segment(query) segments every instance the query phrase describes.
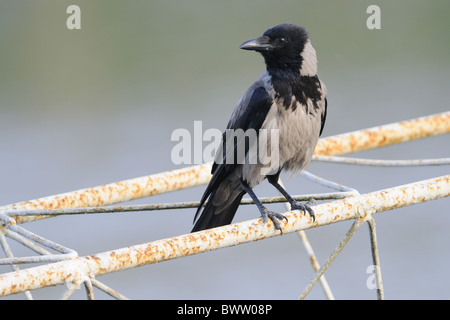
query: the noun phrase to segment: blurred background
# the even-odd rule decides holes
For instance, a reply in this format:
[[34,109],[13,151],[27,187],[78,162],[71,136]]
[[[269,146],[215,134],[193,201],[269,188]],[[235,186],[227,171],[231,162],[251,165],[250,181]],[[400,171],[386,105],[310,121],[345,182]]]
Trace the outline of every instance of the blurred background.
[[[318,55],[320,76],[328,88],[328,117],[323,137],[442,112],[449,110],[450,56],[450,4],[449,0],[345,1],[234,1],[172,0],[168,1],[0,0],[0,205],[22,201],[179,168],[184,165],[173,165],[170,156],[175,142],[169,140],[174,129],[185,128],[192,132],[194,120],[203,120],[203,129],[224,128],[237,101],[264,69],[263,59],[258,54],[237,49],[242,42],[260,35],[268,28],[285,21],[306,26]],[[314,275],[309,259],[297,235],[289,235],[106,275],[98,279],[126,296],[135,299],[295,299]],[[386,299],[450,299],[450,282],[448,275],[450,235],[449,198],[375,215]],[[191,230],[194,209],[181,210],[63,217],[42,220],[23,225],[29,230],[75,250],[82,256],[186,233]],[[449,166],[400,168],[363,167],[313,162],[308,169],[312,173],[355,188],[363,193],[448,174]],[[368,228],[362,227],[325,274],[337,299],[375,299],[376,291],[367,289],[367,268],[372,264]],[[446,135],[360,153],[358,157],[389,159],[411,159],[449,157],[450,138]],[[322,264],[350,227],[351,221],[306,231]],[[200,200],[204,186],[132,202],[135,204]],[[329,191],[298,176],[282,176],[291,194]],[[381,9],[381,30],[368,30],[366,7],[376,3]],[[66,8],[75,3],[81,8],[81,30],[68,30]],[[57,298],[66,288],[60,286],[33,291],[35,299]],[[254,205],[239,208],[235,221],[257,218],[259,214]],[[265,183],[254,189],[259,196],[276,195],[274,188]],[[322,290],[318,284],[309,294],[308,299],[324,299]],[[11,241],[16,256],[31,254]],[[77,290],[73,298],[85,298],[84,290]],[[273,210],[284,211],[283,205],[270,205]],[[0,273],[9,272],[9,266],[0,266]],[[109,298],[96,289],[96,298]],[[22,294],[3,299],[23,299]]]

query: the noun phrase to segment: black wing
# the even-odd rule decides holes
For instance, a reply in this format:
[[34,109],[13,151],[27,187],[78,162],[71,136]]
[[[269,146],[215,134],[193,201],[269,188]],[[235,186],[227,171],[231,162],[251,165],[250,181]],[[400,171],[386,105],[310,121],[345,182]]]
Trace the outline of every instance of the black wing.
[[324,111],[321,116],[321,127],[320,131],[319,136],[321,135],[325,124],[327,112],[327,100],[325,97],[325,106]]
[[[233,123],[229,123],[228,129],[243,129],[244,131],[250,129],[259,130],[264,122],[269,111],[273,103],[272,99],[265,88],[261,86],[254,89],[247,106],[241,116]],[[235,170],[238,165],[236,161],[232,163],[226,163],[226,136],[224,132],[222,139],[222,146],[223,154],[222,163],[214,162],[211,172],[213,175],[202,197],[198,208],[193,221],[195,221],[203,205],[210,195],[218,188],[220,184],[229,174]],[[234,143],[234,153],[236,157],[237,144],[235,140]]]

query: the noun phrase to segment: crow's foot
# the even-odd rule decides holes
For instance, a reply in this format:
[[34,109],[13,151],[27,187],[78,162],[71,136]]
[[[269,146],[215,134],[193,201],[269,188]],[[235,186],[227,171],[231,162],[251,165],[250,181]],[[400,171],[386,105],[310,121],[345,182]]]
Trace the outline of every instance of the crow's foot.
[[263,224],[267,222],[267,218],[270,218],[273,223],[276,230],[280,230],[281,234],[283,233],[282,230],[282,229],[278,221],[279,220],[284,220],[288,221],[288,219],[283,215],[282,214],[271,211],[264,207],[263,207],[262,211],[263,211],[261,215],[263,220]]
[[302,203],[297,201],[295,201],[291,203],[291,210],[299,210],[305,212],[305,213],[308,212],[309,216],[313,218],[313,223],[315,220],[315,216],[314,212],[310,206],[308,204],[312,202],[313,201],[310,201],[305,204]]

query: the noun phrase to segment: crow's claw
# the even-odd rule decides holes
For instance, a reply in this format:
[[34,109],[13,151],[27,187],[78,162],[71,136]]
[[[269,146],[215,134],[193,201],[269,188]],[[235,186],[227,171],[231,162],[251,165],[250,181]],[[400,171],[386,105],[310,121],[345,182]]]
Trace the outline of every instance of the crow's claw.
[[267,209],[268,208],[263,207],[263,213],[262,215],[263,223],[265,223],[267,222],[267,218],[270,218],[273,223],[276,230],[280,230],[281,234],[283,233],[282,229],[278,221],[279,220],[284,220],[288,221],[287,217],[279,213],[274,212]]
[[311,202],[311,201],[306,204],[303,204],[299,202],[295,201],[296,202],[291,203],[291,210],[299,210],[305,212],[305,213],[308,212],[309,216],[313,218],[313,223],[315,220],[315,216],[314,212],[310,206],[307,204]]

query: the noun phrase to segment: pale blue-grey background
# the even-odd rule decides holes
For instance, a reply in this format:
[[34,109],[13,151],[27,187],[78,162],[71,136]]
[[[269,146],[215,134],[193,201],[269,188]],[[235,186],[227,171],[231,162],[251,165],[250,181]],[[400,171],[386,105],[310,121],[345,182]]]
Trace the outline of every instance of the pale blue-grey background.
[[[329,89],[329,108],[325,136],[418,117],[449,110],[450,50],[449,1],[215,1],[111,1],[1,0],[0,9],[0,204],[7,204],[178,168],[170,159],[172,131],[178,128],[192,129],[194,120],[203,120],[203,128],[224,128],[238,99],[263,70],[263,59],[255,53],[238,50],[240,44],[279,23],[290,22],[306,26],[318,53],[320,76]],[[292,299],[297,297],[314,275],[308,258],[296,233],[266,240],[103,276],[99,279],[130,298],[142,299]],[[386,299],[449,299],[450,295],[448,275],[449,255],[449,199],[444,199],[376,215]],[[63,217],[24,224],[28,229],[86,255],[190,232],[195,209],[185,210]],[[311,172],[367,192],[447,174],[450,167],[374,168],[312,163],[309,168]],[[326,274],[336,299],[373,299],[377,294],[366,286],[371,258],[367,226],[363,227],[353,238]],[[449,157],[449,136],[441,136],[357,154],[361,157],[395,159]],[[307,231],[319,259],[322,264],[351,225],[347,222]],[[134,202],[145,203],[199,200],[204,186]],[[284,181],[292,194],[329,191],[297,176]],[[81,7],[81,30],[71,31],[66,28],[66,7],[75,3]],[[366,9],[372,3],[381,7],[381,30],[368,30]],[[61,286],[32,292],[36,298],[57,298],[66,288]],[[240,208],[235,221],[259,217],[255,206]],[[276,194],[273,188],[264,183],[255,190],[260,196]],[[16,256],[32,254],[11,241]],[[322,299],[324,295],[319,287],[313,289],[308,298]],[[85,298],[84,290],[78,290],[73,298]],[[96,291],[97,298],[108,298],[103,293]],[[283,211],[283,205],[273,205],[273,209]],[[2,266],[0,272],[8,272],[10,267]]]

